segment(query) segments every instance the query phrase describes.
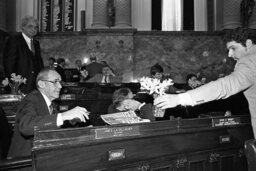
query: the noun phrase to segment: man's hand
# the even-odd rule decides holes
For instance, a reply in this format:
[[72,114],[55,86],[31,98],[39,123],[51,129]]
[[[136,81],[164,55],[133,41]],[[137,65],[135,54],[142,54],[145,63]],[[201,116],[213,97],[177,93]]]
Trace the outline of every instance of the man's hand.
[[112,75],[114,78],[116,76],[110,68],[108,74],[108,75]]
[[133,110],[134,111],[138,109],[141,104],[141,103],[133,99],[126,99],[122,102],[123,104],[126,109]]
[[88,118],[89,113],[85,108],[77,106],[77,107],[74,108],[65,112],[61,113],[63,121],[68,120],[77,119],[78,117],[81,121],[82,122],[86,122],[85,118],[89,120],[89,116]]
[[178,104],[179,106],[179,99],[178,95],[168,94],[165,95],[157,97],[154,101],[154,105],[156,105],[158,107],[162,109],[173,108],[177,106]]

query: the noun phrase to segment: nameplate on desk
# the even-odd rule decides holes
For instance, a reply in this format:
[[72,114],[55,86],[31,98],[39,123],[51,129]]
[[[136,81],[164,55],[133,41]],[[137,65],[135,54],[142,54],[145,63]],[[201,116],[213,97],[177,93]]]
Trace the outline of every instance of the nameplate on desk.
[[102,139],[109,138],[120,137],[124,137],[131,136],[140,135],[139,126],[127,126],[123,127],[107,128],[103,128],[95,129],[95,139]]
[[239,117],[233,117],[229,118],[213,118],[212,121],[212,127],[217,127],[228,126],[237,125],[241,123],[241,122]]
[[74,94],[64,94],[62,95],[61,95],[60,99],[63,100],[75,100],[76,98]]

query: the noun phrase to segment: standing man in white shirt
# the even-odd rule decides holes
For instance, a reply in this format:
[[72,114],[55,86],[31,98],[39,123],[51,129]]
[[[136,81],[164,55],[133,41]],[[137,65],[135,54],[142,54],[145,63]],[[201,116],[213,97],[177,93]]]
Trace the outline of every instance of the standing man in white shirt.
[[219,79],[215,81],[210,82],[196,89],[190,90],[185,93],[180,94],[176,95],[165,95],[155,99],[154,104],[159,107],[163,109],[172,108],[178,105],[188,105],[193,106],[215,100],[227,98],[230,96],[242,91],[248,101],[254,135],[256,138],[256,44],[256,34],[254,30],[247,29],[243,28],[238,28],[233,30],[228,34],[226,34],[226,46],[228,50],[228,56],[232,58],[237,61],[234,70],[231,74]]
[[36,77],[39,72],[43,67],[43,61],[41,57],[40,46],[38,41],[34,39],[39,29],[39,25],[37,20],[31,16],[26,16],[22,21],[21,27],[22,33],[11,37],[7,40],[4,51],[3,55],[3,59],[5,74],[6,77],[10,77],[11,73],[15,73],[27,79],[27,83],[20,86],[20,89],[23,93],[28,94],[36,88]]

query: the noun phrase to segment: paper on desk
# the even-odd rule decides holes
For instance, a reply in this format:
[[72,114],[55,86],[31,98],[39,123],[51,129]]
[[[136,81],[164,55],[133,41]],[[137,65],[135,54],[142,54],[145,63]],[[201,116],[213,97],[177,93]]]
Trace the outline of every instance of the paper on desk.
[[111,114],[101,115],[101,117],[106,123],[110,125],[119,124],[132,124],[137,123],[150,122],[150,120],[148,119],[143,119],[137,116],[135,112],[133,111],[125,111],[127,112],[122,112]]

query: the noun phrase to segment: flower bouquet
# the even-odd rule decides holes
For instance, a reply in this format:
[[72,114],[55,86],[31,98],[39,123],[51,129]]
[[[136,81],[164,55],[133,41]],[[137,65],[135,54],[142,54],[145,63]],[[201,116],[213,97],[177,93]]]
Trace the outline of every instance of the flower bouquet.
[[[172,79],[168,79],[161,81],[158,79],[151,78],[147,77],[142,77],[140,80],[141,88],[139,88],[143,91],[145,91],[149,94],[153,95],[153,98],[155,98],[162,95],[166,94],[165,92],[168,88],[170,86],[174,84]],[[157,108],[155,107],[153,111],[155,117],[163,117],[165,111],[159,108]]]
[[9,85],[11,89],[11,94],[22,94],[19,89],[19,86],[22,84],[26,84],[27,79],[22,77],[21,75],[17,75],[14,73],[12,73],[11,76],[10,80],[6,77],[3,81],[2,79],[2,83],[4,86],[8,86]]

